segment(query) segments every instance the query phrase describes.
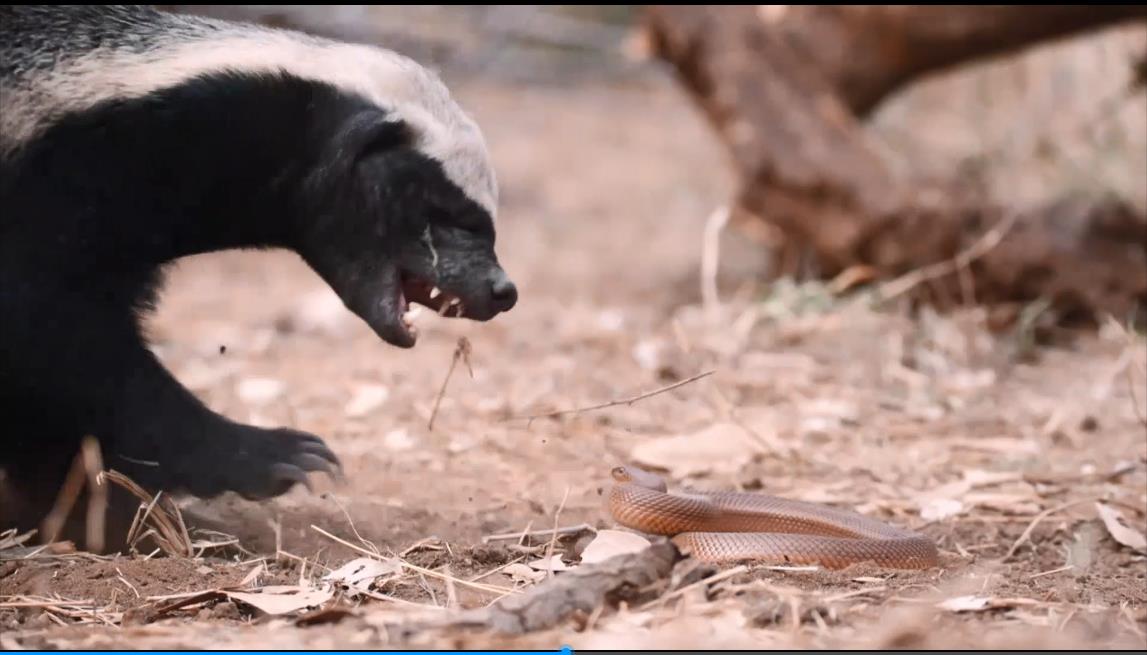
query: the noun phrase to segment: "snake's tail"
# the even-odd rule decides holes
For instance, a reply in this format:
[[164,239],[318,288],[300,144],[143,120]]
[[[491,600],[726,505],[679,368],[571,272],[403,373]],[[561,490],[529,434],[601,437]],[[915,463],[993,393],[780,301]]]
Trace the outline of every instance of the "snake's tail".
[[923,569],[939,565],[938,551],[930,540],[914,537],[880,540],[843,538],[801,534],[725,532],[686,532],[672,538],[679,549],[699,560],[714,563],[725,563],[751,560],[755,563],[763,562],[784,565],[818,565],[831,569],[837,569],[864,562],[870,562],[884,567],[902,569]]

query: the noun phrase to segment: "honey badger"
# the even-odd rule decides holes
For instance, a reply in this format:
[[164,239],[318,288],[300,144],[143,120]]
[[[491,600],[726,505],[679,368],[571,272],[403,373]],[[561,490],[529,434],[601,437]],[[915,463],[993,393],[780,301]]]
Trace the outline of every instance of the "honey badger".
[[417,334],[403,316],[413,302],[447,315],[485,322],[516,305],[517,291],[494,254],[497,187],[481,131],[434,74],[398,53],[252,25],[165,13],[149,6],[9,6],[0,8],[0,422],[0,469],[22,504],[15,522],[33,525],[52,501],[85,434],[99,439],[105,467],[117,469],[148,488],[211,497],[230,490],[253,500],[281,495],[310,472],[338,472],[339,460],[320,437],[287,428],[268,430],[233,422],[207,408],[164,368],[147,346],[139,320],[155,307],[163,267],[184,256],[230,249],[286,249],[296,252],[383,341],[403,349],[414,346]]

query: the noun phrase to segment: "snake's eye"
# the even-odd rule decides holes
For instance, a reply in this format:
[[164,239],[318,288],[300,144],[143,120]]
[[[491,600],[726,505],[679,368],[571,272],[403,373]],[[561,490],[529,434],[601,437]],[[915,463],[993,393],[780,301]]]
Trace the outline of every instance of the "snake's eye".
[[619,481],[623,481],[629,479],[624,466],[616,466],[611,471],[611,475],[615,480]]

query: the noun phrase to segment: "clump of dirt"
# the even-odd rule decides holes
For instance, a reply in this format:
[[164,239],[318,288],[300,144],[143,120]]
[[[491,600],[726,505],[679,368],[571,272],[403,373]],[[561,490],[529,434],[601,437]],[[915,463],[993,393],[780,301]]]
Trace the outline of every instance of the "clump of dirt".
[[18,568],[10,575],[0,578],[0,596],[54,597],[87,602],[96,607],[113,607],[120,611],[131,609],[160,597],[237,585],[254,565],[249,565],[246,570],[229,562],[161,557],[146,559],[124,557],[104,560],[94,560],[83,557],[61,557],[44,560],[34,559]]

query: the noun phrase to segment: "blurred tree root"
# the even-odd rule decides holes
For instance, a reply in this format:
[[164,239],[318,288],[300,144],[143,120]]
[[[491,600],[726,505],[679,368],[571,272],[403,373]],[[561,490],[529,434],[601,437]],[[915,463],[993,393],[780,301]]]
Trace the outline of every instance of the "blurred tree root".
[[[832,277],[854,266],[874,267],[880,277],[889,277],[952,259],[994,226],[1009,218],[1006,212],[960,184],[954,172],[951,180],[927,181],[896,176],[864,132],[863,121],[890,94],[924,75],[945,68],[1019,50],[1035,43],[1126,21],[1147,19],[1147,6],[1063,6],[658,6],[647,8],[645,22],[653,54],[674,66],[683,85],[713,124],[730,153],[740,179],[732,223],[763,233],[778,255],[778,274],[794,274],[794,261],[811,254],[820,276]],[[1000,243],[959,270],[919,286],[933,301],[1022,302],[1046,298],[1061,316],[1088,319],[1109,311],[1121,320],[1134,316],[1147,321],[1147,217],[1117,200],[1066,198],[1049,206],[1025,208]]]
[[569,620],[585,620],[595,613],[624,601],[648,600],[651,593],[656,597],[658,584],[669,577],[682,555],[668,539],[658,539],[649,547],[639,552],[622,554],[594,564],[584,564],[561,576],[552,578],[523,594],[507,596],[489,606],[466,611],[459,616],[446,619],[446,624],[457,628],[485,630],[507,634],[526,634],[555,627]]

